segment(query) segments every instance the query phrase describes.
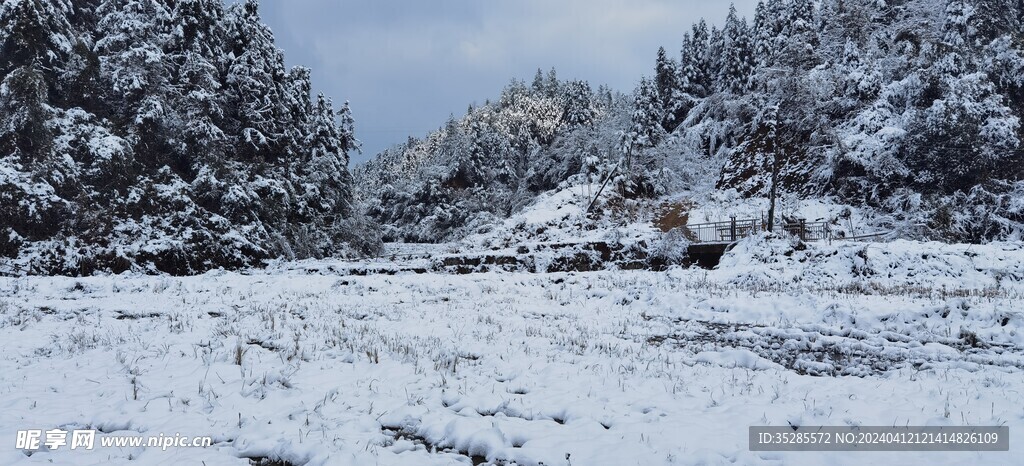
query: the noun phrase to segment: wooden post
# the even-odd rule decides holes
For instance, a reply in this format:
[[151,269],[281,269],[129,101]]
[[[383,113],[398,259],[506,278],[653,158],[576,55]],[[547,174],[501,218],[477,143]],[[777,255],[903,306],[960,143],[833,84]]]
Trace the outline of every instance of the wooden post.
[[735,216],[731,216],[730,227],[730,233],[731,241],[734,242],[736,241],[736,218]]
[[804,241],[808,240],[807,239],[806,234],[806,220],[801,218],[799,222],[800,226],[800,239]]

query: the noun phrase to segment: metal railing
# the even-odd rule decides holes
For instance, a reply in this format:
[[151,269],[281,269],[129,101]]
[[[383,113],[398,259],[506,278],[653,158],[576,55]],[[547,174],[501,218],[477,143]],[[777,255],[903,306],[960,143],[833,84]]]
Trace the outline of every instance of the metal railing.
[[[730,243],[758,233],[768,229],[766,223],[758,219],[746,219],[738,220],[734,218],[729,221],[689,225],[681,227],[685,237],[695,243]],[[775,231],[784,232],[805,241],[831,240],[831,232],[827,222],[809,222],[801,221],[776,224]]]
[[799,221],[781,225],[784,232],[797,237],[804,241],[823,241],[832,239],[830,227],[828,223],[823,221],[819,222],[813,222]]

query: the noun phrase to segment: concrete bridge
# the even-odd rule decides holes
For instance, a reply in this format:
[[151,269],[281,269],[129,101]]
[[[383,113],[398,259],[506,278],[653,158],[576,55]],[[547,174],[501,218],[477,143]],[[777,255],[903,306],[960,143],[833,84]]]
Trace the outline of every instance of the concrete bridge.
[[[714,267],[729,248],[739,240],[768,229],[765,221],[758,219],[738,219],[734,217],[728,221],[688,225],[678,227],[690,242],[688,253],[691,259],[700,265],[706,267]],[[819,241],[832,239],[831,231],[827,222],[807,222],[803,220],[793,222],[777,223],[772,230],[790,234],[799,238],[803,241]]]

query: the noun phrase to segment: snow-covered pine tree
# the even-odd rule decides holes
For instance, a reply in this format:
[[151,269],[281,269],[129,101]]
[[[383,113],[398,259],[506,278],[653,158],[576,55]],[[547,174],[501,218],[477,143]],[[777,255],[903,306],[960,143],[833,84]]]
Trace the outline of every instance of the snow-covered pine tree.
[[844,47],[841,60],[836,67],[837,78],[843,85],[839,87],[843,101],[841,105],[846,109],[853,110],[864,103],[869,102],[877,98],[883,84],[883,76],[876,68],[874,62],[865,58],[860,48],[855,41],[851,39],[846,42]]
[[693,70],[692,77],[689,81],[692,90],[691,93],[699,97],[704,97],[712,92],[712,57],[710,54],[710,34],[705,20],[703,18],[692,26],[691,47],[693,56],[692,61]]
[[125,115],[133,123],[144,117],[143,109],[161,105],[156,102],[150,104],[144,103],[149,99],[161,100],[168,91],[168,79],[171,73],[172,63],[164,52],[169,46],[172,18],[164,3],[157,0],[103,0],[95,10],[98,17],[97,39],[94,48],[99,58],[102,74],[109,83],[110,98],[127,109]]
[[694,84],[698,78],[698,64],[697,60],[698,54],[691,35],[688,31],[683,37],[681,49],[677,81],[677,88],[674,100],[674,108],[676,108],[676,118],[678,123],[673,127],[673,131],[686,119],[696,100],[696,96],[701,95],[703,90]]
[[349,162],[349,152],[361,152],[361,142],[355,137],[355,121],[348,101],[345,101],[342,107],[338,112],[339,149],[343,167],[347,167]]
[[546,96],[550,98],[557,98],[560,94],[560,89],[561,85],[558,79],[556,70],[553,66],[547,73],[544,83],[544,91]]
[[[224,174],[225,164],[234,156],[233,143],[229,137],[225,109],[230,108],[225,99],[221,77],[221,64],[225,51],[224,11],[220,2],[208,0],[185,0],[177,3],[172,13],[175,26],[166,47],[169,60],[173,65],[172,82],[174,104],[169,107],[177,110],[175,125],[172,138],[181,142],[172,147],[175,153],[177,172],[189,183],[201,172]],[[200,190],[198,195],[211,200],[207,205],[213,207],[217,202],[212,200],[217,190]]]
[[597,110],[594,100],[594,95],[588,82],[579,80],[574,80],[564,84],[562,97],[563,109],[562,121],[571,127],[591,125],[597,115]]
[[273,162],[285,152],[287,141],[281,95],[285,72],[282,53],[274,44],[272,32],[260,21],[257,0],[248,0],[243,3],[234,4],[229,8],[225,20],[229,55],[226,79],[229,107],[236,110],[231,114],[240,129],[237,147],[243,159],[260,162]]
[[983,68],[988,71],[991,79],[999,91],[1007,100],[1009,106],[1016,111],[1018,118],[1024,119],[1024,51],[1019,44],[1024,42],[1017,41],[1008,35],[1004,35],[985,46]]
[[333,244],[343,239],[352,240],[347,230],[351,225],[353,194],[351,189],[352,181],[346,165],[348,158],[343,148],[346,143],[341,130],[336,124],[334,110],[330,99],[320,94],[312,105],[306,121],[305,140],[301,142],[304,151],[301,157],[290,159],[291,179],[295,197],[294,201],[285,201],[277,215],[281,217],[279,227],[283,233],[283,251],[287,256],[302,257],[323,257],[331,254],[335,247]]
[[625,196],[642,196],[652,194],[653,189],[650,177],[651,161],[647,150],[656,146],[666,134],[661,122],[665,119],[657,83],[643,76],[633,96],[633,111],[629,128],[622,134],[620,147],[625,159],[619,162],[619,186]]
[[305,142],[308,136],[309,122],[312,114],[311,89],[311,69],[297,65],[291,69],[285,78],[282,95],[286,118],[290,123],[286,128],[286,145],[285,154],[289,160],[298,161],[305,152]]
[[[169,136],[179,132],[180,117],[173,114],[175,92],[172,88],[171,80],[176,69],[175,63],[167,53],[172,39],[172,13],[165,2],[157,0],[136,0],[124,1],[102,0],[95,10],[97,24],[93,51],[99,64],[98,79],[103,89],[96,92],[105,98],[98,105],[109,108],[117,130],[137,152],[147,155],[136,160],[148,170],[155,170],[167,164],[182,172],[191,171],[190,162],[180,157],[181,151],[174,148]],[[102,114],[107,113],[107,108],[97,108]]]
[[173,5],[174,36],[172,48],[179,50],[191,49],[209,58],[220,58],[224,52],[225,30],[224,22],[228,20],[222,3],[215,0],[177,0],[168,4]]
[[[80,108],[66,109],[59,107],[66,101],[81,101],[86,99],[65,98],[66,92],[81,93],[71,85],[82,67],[74,66],[94,58],[77,36],[68,19],[74,7],[70,2],[23,0],[4,3],[0,8],[0,76],[0,170],[6,174],[0,181],[0,235],[6,236],[0,249],[16,257],[22,244],[48,240],[74,226],[79,237],[90,238],[107,221],[97,218],[95,204],[110,206],[109,190],[123,188],[131,155],[121,140],[97,125],[94,116]],[[90,183],[103,182],[103,192],[97,192]]]
[[780,66],[779,59],[780,50],[786,42],[783,32],[784,14],[784,5],[781,0],[769,0],[765,2],[759,2],[756,9],[754,25],[750,35],[751,61],[753,65],[750,71],[750,84],[752,88],[764,92],[767,88],[768,82],[775,73],[773,69]]
[[692,84],[697,78],[697,53],[694,47],[693,40],[689,32],[684,33],[680,51],[679,74],[678,81],[680,89],[687,93],[692,93]]
[[707,52],[708,56],[707,61],[707,72],[709,83],[708,88],[715,92],[720,92],[725,89],[726,85],[718,79],[726,65],[726,39],[722,30],[716,26],[712,26],[709,33],[708,47]]
[[778,12],[772,9],[777,8],[778,0],[767,4],[762,0],[756,5],[753,29],[753,53],[755,64],[758,68],[764,68],[770,66],[774,63],[775,49],[775,41],[778,35]]
[[723,89],[736,94],[741,94],[747,90],[753,66],[753,62],[750,37],[746,20],[738,17],[735,6],[731,5],[722,33],[723,49],[721,65],[718,71],[718,80]]
[[467,129],[468,143],[467,157],[460,170],[471,185],[481,188],[491,188],[490,181],[495,180],[503,184],[510,183],[515,173],[510,141],[500,132],[498,116],[491,106],[483,106],[469,116]]
[[[317,204],[317,211],[331,215],[344,216],[350,211],[351,196],[349,175],[346,166],[348,156],[346,152],[354,142],[351,114],[347,112],[344,119],[345,128],[339,128],[335,122],[335,113],[330,99],[319,94],[314,105],[308,140],[306,146],[310,152],[310,159],[307,171],[309,184],[317,189],[316,194],[308,200]],[[347,102],[342,111],[346,111],[348,107]]]
[[634,111],[632,115],[631,126],[625,137],[624,150],[630,155],[646,148],[652,147],[658,143],[664,133],[661,123],[664,117],[657,85],[648,78],[644,77],[634,93],[633,99],[634,103]]
[[220,92],[221,86],[215,65],[195,51],[185,51],[175,84],[179,91],[175,97],[180,100],[176,107],[181,109],[181,121],[180,130],[183,141],[179,149],[181,158],[186,161],[188,169],[185,178],[190,179],[204,167],[209,167],[213,170],[223,169],[228,142],[227,136],[222,129],[224,103]]
[[685,110],[682,86],[680,85],[678,65],[675,61],[667,56],[665,49],[661,47],[658,51],[656,61],[654,82],[657,88],[663,115],[661,123],[663,129],[667,132],[671,132],[681,123]]
[[539,67],[532,82],[531,87],[532,91],[538,94],[543,94],[545,89],[545,84],[544,75],[541,69]]
[[780,62],[786,66],[802,69],[809,69],[816,64],[817,47],[819,44],[817,31],[815,27],[815,14],[816,10],[813,0],[791,0],[783,5],[783,17],[779,39],[781,43],[778,48]]

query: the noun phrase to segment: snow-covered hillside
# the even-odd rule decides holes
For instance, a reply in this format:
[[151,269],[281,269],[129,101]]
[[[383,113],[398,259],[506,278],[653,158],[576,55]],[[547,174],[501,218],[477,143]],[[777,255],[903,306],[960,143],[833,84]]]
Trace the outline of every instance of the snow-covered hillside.
[[915,227],[917,235],[951,242],[979,242],[1020,238],[1024,231],[1024,154],[1021,143],[1024,133],[1024,29],[1020,2],[1001,0],[937,0],[816,2],[809,0],[758,1],[754,18],[742,18],[733,7],[723,23],[701,20],[691,26],[681,23],[678,41],[650,54],[655,66],[628,97],[604,91],[591,93],[585,82],[563,82],[539,72],[531,87],[514,79],[496,99],[475,107],[426,137],[387,150],[361,168],[357,176],[367,199],[365,210],[384,225],[384,235],[391,240],[426,242],[458,240],[507,219],[547,190],[612,178],[611,186],[626,199],[667,199],[712,187],[746,197],[768,198],[774,186],[781,195],[845,206],[894,230]]
[[212,448],[98,448],[90,452],[0,450],[3,464],[92,464],[99,462],[249,464],[251,458],[269,458],[291,464],[369,465],[492,464],[498,465],[861,464],[868,460],[896,464],[1011,464],[1020,460],[1014,445],[1003,453],[757,453],[748,451],[747,428],[753,425],[998,425],[1024,429],[1024,313],[1024,249],[1018,244],[950,246],[935,243],[837,244],[795,248],[788,241],[759,237],[740,243],[717,270],[675,269],[665,272],[417,274],[346,276],[312,264],[244,274],[217,272],[182,278],[140,276],[0,279],[0,408],[0,437],[13,440],[16,429],[98,428],[101,437],[126,433],[212,435]]

